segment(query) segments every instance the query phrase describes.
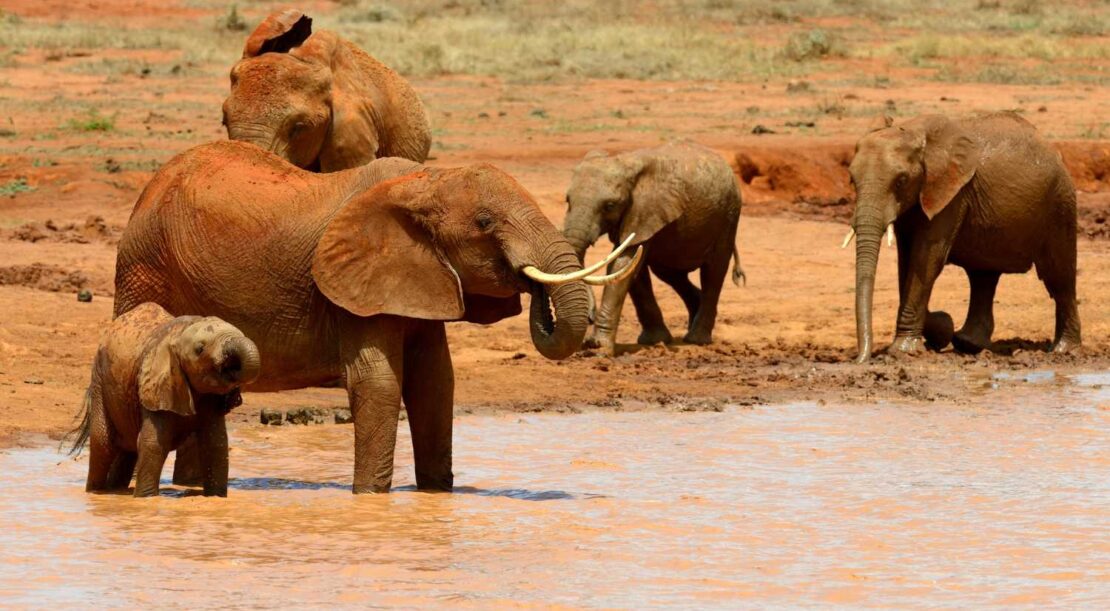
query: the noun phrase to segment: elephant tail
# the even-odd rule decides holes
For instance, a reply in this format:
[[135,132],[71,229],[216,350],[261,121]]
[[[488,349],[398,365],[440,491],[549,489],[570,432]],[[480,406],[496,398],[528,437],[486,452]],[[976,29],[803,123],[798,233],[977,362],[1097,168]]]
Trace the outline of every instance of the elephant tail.
[[80,416],[81,420],[77,426],[63,437],[59,447],[59,452],[72,439],[72,444],[69,448],[68,453],[69,456],[78,456],[86,445],[89,439],[91,429],[92,387],[90,386],[86,391]]
[[733,261],[732,280],[736,286],[746,285],[746,275],[741,266],[740,258],[737,247],[734,245],[732,256]]

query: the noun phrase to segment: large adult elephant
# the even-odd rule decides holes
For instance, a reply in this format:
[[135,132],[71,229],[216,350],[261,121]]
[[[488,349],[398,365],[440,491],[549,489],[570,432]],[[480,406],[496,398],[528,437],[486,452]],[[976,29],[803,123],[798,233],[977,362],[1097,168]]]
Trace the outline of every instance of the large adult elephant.
[[600,266],[582,270],[571,246],[541,212],[531,195],[509,176],[488,165],[435,170],[396,158],[378,160],[360,168],[327,175],[303,171],[252,145],[226,141],[199,146],[175,157],[157,173],[139,198],[119,246],[116,276],[116,316],[150,300],[176,315],[217,316],[239,328],[257,344],[264,367],[258,379],[244,390],[270,391],[344,382],[355,421],[354,492],[384,492],[390,489],[398,415],[403,400],[412,433],[417,484],[421,489],[450,489],[453,376],[443,321],[463,320],[487,324],[521,312],[519,293],[531,292],[531,338],[539,352],[550,359],[566,358],[578,348],[587,326],[587,289],[584,283],[619,279],[586,277]]
[[[856,238],[856,318],[859,362],[868,360],[872,352],[872,296],[881,237],[892,227],[897,240],[900,305],[892,351],[911,352],[947,345],[950,337],[955,349],[973,354],[989,346],[994,325],[992,300],[1001,273],[1026,273],[1034,264],[1056,306],[1054,350],[1063,353],[1081,345],[1076,295],[1076,191],[1058,153],[1041,139],[1032,125],[1014,113],[1002,112],[955,119],[929,114],[895,125],[887,117],[859,141],[850,171],[858,198],[852,225]],[[963,328],[952,337],[950,316],[942,312],[928,312],[928,302],[934,282],[947,262],[964,268],[970,281],[970,304]]]
[[430,149],[431,137],[426,111],[416,92],[404,78],[356,46],[330,31],[312,32],[310,17],[291,9],[270,14],[247,39],[241,60],[230,70],[231,90],[223,106],[223,120],[230,139],[250,142],[281,156],[301,168],[329,172],[356,167],[379,157],[402,157],[423,163]]

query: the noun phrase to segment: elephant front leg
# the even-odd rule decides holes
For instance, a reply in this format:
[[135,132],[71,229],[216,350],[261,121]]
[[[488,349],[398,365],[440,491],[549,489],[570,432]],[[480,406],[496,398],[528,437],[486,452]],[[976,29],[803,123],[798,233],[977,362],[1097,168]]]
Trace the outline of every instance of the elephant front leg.
[[176,448],[173,475],[173,484],[180,486],[198,487],[203,485],[204,479],[204,472],[196,434],[191,434]]
[[904,284],[904,296],[899,308],[895,337],[891,348],[891,352],[912,353],[924,351],[926,343],[924,333],[927,320],[929,316],[928,305],[932,289],[943,267],[948,249],[928,249],[923,247],[912,249],[910,264]]
[[404,360],[404,382],[402,392],[412,438],[417,486],[421,490],[451,491],[453,487],[452,457],[453,399],[454,382],[452,364],[443,322],[428,321],[420,324],[422,328],[407,339]]
[[651,274],[648,268],[644,267],[631,282],[629,291],[638,319],[641,324],[642,330],[636,342],[642,345],[652,345],[660,343],[671,343],[673,338],[667,327],[653,291]]
[[380,315],[367,320],[356,322],[353,329],[344,329],[343,347],[346,384],[355,428],[355,460],[353,490],[354,494],[369,493],[386,493],[391,489],[403,374],[403,357],[406,320],[391,316]]
[[[632,282],[636,281],[638,275],[646,272],[641,261],[641,267],[629,277],[613,284],[605,285],[593,333],[584,341],[583,347],[597,349],[602,353],[610,356],[615,354],[615,339],[621,316],[622,307]],[[623,269],[632,262],[633,253],[626,251],[609,264],[609,273],[613,273],[619,269]]]
[[196,435],[196,446],[200,461],[201,480],[205,496],[227,497],[229,473],[229,448],[222,396],[214,395],[206,395],[197,401],[198,428]]
[[138,461],[135,478],[134,497],[146,497],[158,495],[160,477],[167,455],[172,443],[172,420],[177,419],[176,415],[144,410],[143,419],[137,444],[138,452]]

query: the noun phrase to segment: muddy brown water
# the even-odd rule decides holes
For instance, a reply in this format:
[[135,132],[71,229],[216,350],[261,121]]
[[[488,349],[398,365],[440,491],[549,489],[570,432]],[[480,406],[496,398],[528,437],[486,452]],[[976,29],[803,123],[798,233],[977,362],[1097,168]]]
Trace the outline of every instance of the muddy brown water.
[[1110,374],[1061,378],[1048,373],[1028,376],[1028,401],[996,405],[987,392],[973,405],[790,405],[683,414],[650,412],[480,416],[460,417],[456,429],[456,494],[424,494],[413,491],[408,437],[399,440],[397,490],[391,495],[354,497],[349,493],[352,429],[340,426],[267,429],[245,425],[232,431],[232,488],[228,499],[208,499],[172,489],[151,500],[82,492],[85,459],[67,460],[50,447],[0,451],[0,601],[12,605],[176,605],[193,608],[289,605],[492,606],[508,602],[579,607],[716,606],[977,606],[985,604],[1107,608],[1110,591]]

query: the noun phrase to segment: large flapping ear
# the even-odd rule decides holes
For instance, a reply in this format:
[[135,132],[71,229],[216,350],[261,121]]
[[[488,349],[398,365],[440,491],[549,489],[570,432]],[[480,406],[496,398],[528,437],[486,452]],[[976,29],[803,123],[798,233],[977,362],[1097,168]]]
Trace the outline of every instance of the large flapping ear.
[[980,162],[980,147],[961,127],[946,117],[938,115],[930,115],[908,122],[903,126],[908,130],[920,130],[924,136],[924,177],[920,193],[920,203],[927,217],[931,219],[948,205],[973,176]]
[[152,411],[170,411],[182,416],[190,416],[195,415],[192,393],[175,348],[176,341],[185,327],[180,324],[170,323],[158,331],[160,335],[148,349],[142,358],[139,375],[139,398],[143,407]]
[[463,317],[464,305],[461,283],[457,274],[433,242],[430,232],[418,219],[431,206],[434,193],[433,179],[424,171],[384,182],[350,198],[328,223],[315,251],[312,272],[316,285],[330,301],[359,316],[386,314],[433,320],[457,320]]
[[283,11],[272,13],[254,30],[245,43],[242,58],[254,57],[266,53],[286,53],[304,43],[312,33],[311,25],[313,20],[296,9],[288,9]]
[[465,310],[463,321],[486,325],[495,323],[505,318],[514,316],[522,312],[521,300],[519,295],[502,298],[471,294],[464,294]]
[[658,167],[649,168],[647,160],[639,156],[625,155],[620,158],[632,181],[631,202],[623,217],[619,239],[623,240],[632,233],[637,234],[631,245],[644,243],[666,226],[678,219],[682,212],[681,203],[672,191],[660,182],[667,180]]

